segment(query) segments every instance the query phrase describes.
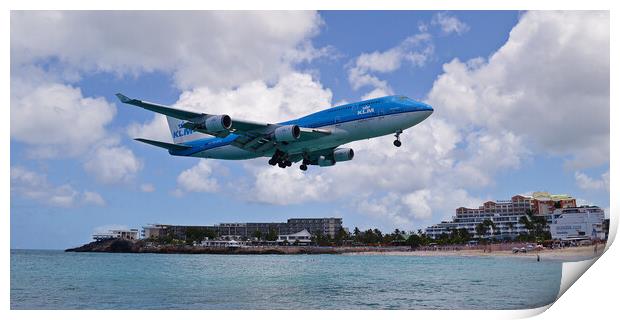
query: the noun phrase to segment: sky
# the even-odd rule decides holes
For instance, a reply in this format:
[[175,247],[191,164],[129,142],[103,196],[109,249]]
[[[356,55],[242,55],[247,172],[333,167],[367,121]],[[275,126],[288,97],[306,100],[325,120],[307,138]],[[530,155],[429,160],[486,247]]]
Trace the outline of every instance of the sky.
[[[92,233],[118,227],[138,228],[149,223],[205,225],[226,222],[277,222],[296,217],[342,217],[345,227],[416,230],[450,218],[458,206],[478,207],[483,201],[509,199],[512,195],[543,191],[571,194],[582,204],[595,204],[609,211],[609,91],[609,14],[605,12],[428,11],[168,12],[11,11],[11,74],[10,211],[11,248],[63,249],[89,242]],[[356,152],[355,160],[324,168],[310,167],[307,172],[268,166],[266,158],[243,161],[206,160],[169,156],[166,151],[134,141],[136,137],[172,141],[164,118],[144,110],[119,103],[114,96],[118,91],[132,97],[195,111],[229,115],[234,118],[270,122],[283,121],[343,103],[392,94],[406,95],[434,106],[433,116],[401,134],[402,148],[394,148],[392,135],[348,144]]]

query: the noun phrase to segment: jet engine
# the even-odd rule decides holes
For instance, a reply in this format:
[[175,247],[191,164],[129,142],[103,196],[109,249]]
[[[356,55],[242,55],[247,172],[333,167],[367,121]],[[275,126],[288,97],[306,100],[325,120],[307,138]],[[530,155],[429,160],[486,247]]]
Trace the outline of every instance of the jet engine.
[[339,162],[352,160],[354,156],[354,152],[353,149],[349,148],[338,148],[334,150],[333,157],[335,162]]
[[281,142],[293,141],[299,139],[299,138],[301,134],[301,130],[299,126],[295,125],[285,125],[287,126],[278,127],[274,132],[274,136],[276,141]]
[[207,130],[211,132],[218,132],[225,131],[230,129],[232,125],[232,121],[229,115],[215,115],[211,116],[205,120],[204,125],[206,129]]
[[353,159],[354,155],[353,149],[349,148],[338,148],[334,150],[334,151],[331,157],[321,156],[317,159],[317,164],[322,167],[328,166],[332,166],[336,164],[336,162],[348,161]]

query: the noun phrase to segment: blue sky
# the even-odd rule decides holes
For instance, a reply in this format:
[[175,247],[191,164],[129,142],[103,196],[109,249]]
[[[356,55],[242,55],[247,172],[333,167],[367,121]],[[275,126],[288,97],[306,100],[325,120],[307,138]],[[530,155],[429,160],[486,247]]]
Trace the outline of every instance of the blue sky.
[[[347,227],[417,230],[450,217],[458,205],[473,206],[484,200],[506,199],[515,194],[542,190],[570,194],[584,202],[609,208],[609,15],[593,12],[572,13],[496,11],[326,12],[234,13],[203,12],[185,13],[12,12],[11,22],[11,248],[64,248],[88,242],[93,231],[113,226],[139,227],[148,223],[193,224],[256,221],[283,221],[291,217],[340,216]],[[284,120],[342,102],[389,94],[403,94],[432,104],[436,111],[430,119],[402,134],[404,146],[395,150],[389,137],[353,143],[357,159],[329,168],[312,168],[304,175],[293,167],[286,171],[268,166],[265,159],[237,162],[171,157],[165,151],[133,141],[134,136],[171,140],[164,122],[149,112],[118,103],[113,94],[119,91],[133,97],[185,108],[255,120]]]

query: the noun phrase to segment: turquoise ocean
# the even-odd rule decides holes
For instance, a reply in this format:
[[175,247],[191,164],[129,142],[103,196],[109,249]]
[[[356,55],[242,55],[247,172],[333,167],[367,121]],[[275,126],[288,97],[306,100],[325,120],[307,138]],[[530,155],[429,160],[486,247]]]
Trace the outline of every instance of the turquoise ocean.
[[507,257],[430,257],[363,255],[209,255],[161,254],[76,253],[48,250],[10,250],[10,309],[521,309],[538,307],[554,302],[559,289],[561,276],[561,262]]

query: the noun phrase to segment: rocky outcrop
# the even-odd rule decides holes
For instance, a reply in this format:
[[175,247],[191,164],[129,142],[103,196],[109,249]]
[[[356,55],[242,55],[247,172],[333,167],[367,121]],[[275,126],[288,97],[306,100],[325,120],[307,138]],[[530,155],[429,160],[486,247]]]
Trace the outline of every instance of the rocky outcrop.
[[66,249],[65,252],[105,252],[128,253],[149,253],[172,254],[182,253],[183,254],[335,254],[355,252],[403,251],[408,251],[409,247],[327,247],[305,246],[259,246],[237,247],[207,247],[184,245],[148,245],[144,241],[138,240],[130,240],[113,239],[109,240],[96,241],[76,248]]

